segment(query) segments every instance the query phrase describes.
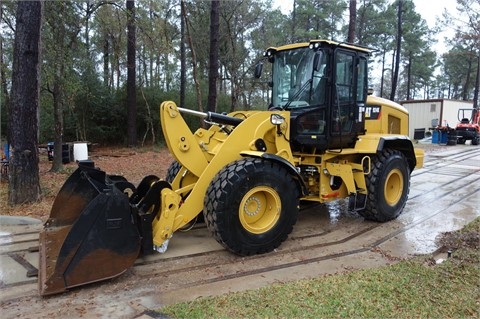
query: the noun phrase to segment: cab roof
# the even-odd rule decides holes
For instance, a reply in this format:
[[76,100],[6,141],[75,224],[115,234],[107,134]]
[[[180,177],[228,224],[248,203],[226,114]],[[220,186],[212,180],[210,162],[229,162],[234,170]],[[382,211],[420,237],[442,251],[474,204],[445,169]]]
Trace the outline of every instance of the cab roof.
[[328,40],[316,39],[309,42],[302,42],[284,45],[276,47],[271,47],[266,50],[269,51],[280,51],[289,50],[297,48],[309,47],[310,45],[314,46],[333,47],[342,47],[357,51],[365,52],[365,53],[369,54],[374,51],[374,50],[361,46],[349,43],[343,42],[339,42]]

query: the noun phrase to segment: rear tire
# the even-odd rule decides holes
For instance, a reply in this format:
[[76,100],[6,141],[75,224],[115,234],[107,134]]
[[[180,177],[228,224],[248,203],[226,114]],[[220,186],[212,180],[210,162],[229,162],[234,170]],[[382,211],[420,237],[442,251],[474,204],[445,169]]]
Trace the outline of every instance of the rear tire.
[[358,213],[366,219],[379,222],[384,222],[392,220],[398,217],[402,212],[407,200],[409,190],[410,178],[409,166],[405,157],[401,152],[396,150],[386,149],[372,159],[372,169],[366,180],[368,192],[366,208]]
[[478,136],[473,137],[472,140],[471,144],[474,145],[479,145],[480,140],[480,136],[476,135]]
[[255,158],[246,158],[231,163],[224,167],[211,182],[207,190],[204,205],[204,213],[208,228],[216,240],[227,249],[239,255],[249,255],[265,253],[273,250],[286,240],[298,218],[299,192],[296,183],[288,171],[277,163]]

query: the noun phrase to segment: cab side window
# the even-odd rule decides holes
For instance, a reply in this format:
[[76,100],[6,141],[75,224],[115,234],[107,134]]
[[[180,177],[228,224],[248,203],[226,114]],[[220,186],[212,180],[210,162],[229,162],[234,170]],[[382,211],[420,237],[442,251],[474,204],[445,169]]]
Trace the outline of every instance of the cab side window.
[[368,89],[368,73],[367,60],[364,56],[359,59],[358,74],[357,93],[357,97],[356,99],[358,103],[364,103],[366,100]]
[[311,105],[325,105],[326,101],[326,96],[328,76],[327,72],[328,60],[328,56],[325,52],[321,52],[321,57],[317,66],[314,70],[313,77],[312,94]]
[[339,101],[352,101],[353,99],[353,56],[340,52],[338,52],[336,58],[336,81],[338,97]]
[[354,108],[356,104],[356,99],[355,94],[356,90],[354,80],[354,66],[355,56],[349,52],[338,50],[335,55],[335,101],[332,107],[332,133],[350,133],[352,129],[354,121]]

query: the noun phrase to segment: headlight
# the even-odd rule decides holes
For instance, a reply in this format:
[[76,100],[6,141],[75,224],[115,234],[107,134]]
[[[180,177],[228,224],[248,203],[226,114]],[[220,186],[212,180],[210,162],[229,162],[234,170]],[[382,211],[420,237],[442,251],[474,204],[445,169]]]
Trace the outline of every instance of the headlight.
[[273,113],[275,114],[271,114],[270,121],[273,125],[280,125],[284,123],[285,122],[285,118],[283,116]]

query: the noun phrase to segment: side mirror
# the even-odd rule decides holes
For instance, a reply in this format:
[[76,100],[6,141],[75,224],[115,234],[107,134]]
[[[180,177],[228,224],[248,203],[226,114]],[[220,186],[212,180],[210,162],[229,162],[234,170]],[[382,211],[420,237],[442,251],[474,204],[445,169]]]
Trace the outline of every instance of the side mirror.
[[316,51],[314,57],[313,65],[314,71],[318,72],[320,71],[321,63],[321,59],[322,51]]
[[259,78],[260,78],[262,73],[263,67],[263,62],[260,62],[256,64],[254,73],[254,77],[258,79]]

